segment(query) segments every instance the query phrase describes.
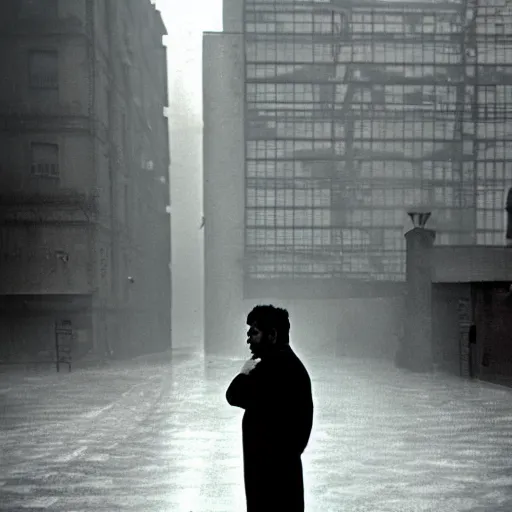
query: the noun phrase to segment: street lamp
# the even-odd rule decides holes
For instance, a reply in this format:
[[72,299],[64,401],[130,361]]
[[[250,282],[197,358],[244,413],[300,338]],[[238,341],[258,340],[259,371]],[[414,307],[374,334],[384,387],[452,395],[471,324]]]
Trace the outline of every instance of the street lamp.
[[424,228],[429,219],[431,215],[431,212],[425,211],[409,211],[411,212],[407,212],[415,228]]

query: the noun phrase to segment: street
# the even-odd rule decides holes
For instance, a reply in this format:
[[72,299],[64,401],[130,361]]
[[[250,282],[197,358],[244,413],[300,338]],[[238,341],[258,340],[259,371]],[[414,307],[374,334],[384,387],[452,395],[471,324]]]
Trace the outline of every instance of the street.
[[[243,360],[195,357],[168,362],[164,359],[146,364],[120,364],[112,368],[81,370],[68,374],[37,375],[28,379],[0,377],[0,509],[8,512],[46,510],[58,512],[126,511],[169,512],[240,512],[245,510],[241,452],[241,420],[243,411],[229,406],[223,397],[227,386],[243,364]],[[307,512],[369,512],[470,511],[495,512],[512,510],[512,480],[511,391],[505,388],[443,376],[414,375],[396,369],[388,363],[303,357],[312,378],[315,401],[315,422],[311,440],[303,457]]]

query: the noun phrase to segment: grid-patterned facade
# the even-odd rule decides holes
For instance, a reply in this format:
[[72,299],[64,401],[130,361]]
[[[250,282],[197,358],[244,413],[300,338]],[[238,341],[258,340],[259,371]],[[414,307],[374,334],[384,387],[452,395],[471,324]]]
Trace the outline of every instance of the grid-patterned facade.
[[504,193],[512,181],[512,15],[504,0],[441,3],[316,1],[280,0],[244,0],[246,134],[246,213],[245,226],[246,276],[254,278],[307,277],[397,281],[404,280],[405,262],[404,228],[407,224],[407,210],[422,208],[433,212],[438,244],[504,244]]

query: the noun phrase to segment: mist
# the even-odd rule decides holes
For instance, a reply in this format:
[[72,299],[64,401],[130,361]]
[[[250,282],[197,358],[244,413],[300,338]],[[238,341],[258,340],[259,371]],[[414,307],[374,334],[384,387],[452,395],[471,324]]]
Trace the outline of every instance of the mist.
[[186,348],[190,346],[202,351],[204,335],[204,257],[203,205],[202,100],[202,35],[205,30],[222,30],[222,2],[218,0],[194,2],[178,2],[170,0],[156,0],[156,5],[161,12],[169,34],[165,39],[168,50],[169,95],[170,99],[169,112],[171,155],[171,219],[172,241],[172,312],[173,346]]
[[1,0],[0,5],[0,453],[0,511],[164,512],[510,512],[512,508],[511,430],[512,365],[512,12],[504,2],[376,2],[273,0]]

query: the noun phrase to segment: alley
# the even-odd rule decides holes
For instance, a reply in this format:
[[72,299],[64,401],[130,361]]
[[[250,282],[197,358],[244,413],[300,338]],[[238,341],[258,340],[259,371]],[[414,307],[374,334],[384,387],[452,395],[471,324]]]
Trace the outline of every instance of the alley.
[[[40,378],[23,383],[0,383],[1,416],[0,509],[11,512],[37,510],[65,511],[236,512],[245,510],[241,466],[241,410],[229,406],[224,399],[225,389],[244,361],[196,357],[180,361],[122,368],[78,372],[73,376]],[[316,411],[312,438],[304,457],[307,512],[369,512],[470,511],[495,512],[512,510],[512,477],[511,396],[508,389],[445,377],[407,374],[384,363],[349,360],[304,359],[313,380]]]

